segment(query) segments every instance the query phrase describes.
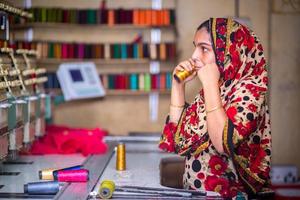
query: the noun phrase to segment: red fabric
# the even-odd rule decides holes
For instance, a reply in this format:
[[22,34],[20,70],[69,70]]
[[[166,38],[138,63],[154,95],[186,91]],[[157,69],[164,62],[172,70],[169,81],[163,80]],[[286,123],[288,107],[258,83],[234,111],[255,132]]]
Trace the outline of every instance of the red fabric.
[[30,150],[26,154],[40,155],[47,154],[64,154],[81,153],[85,156],[92,154],[99,154],[107,152],[107,146],[102,140],[103,136],[107,135],[107,132],[98,128],[91,130],[87,129],[73,128],[52,125],[46,127],[46,132],[47,134],[40,139],[35,141],[34,142]]

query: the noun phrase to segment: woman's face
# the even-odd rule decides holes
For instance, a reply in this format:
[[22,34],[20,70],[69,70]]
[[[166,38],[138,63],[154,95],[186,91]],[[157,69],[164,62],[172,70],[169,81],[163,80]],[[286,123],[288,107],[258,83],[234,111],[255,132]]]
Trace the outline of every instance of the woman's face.
[[213,63],[215,62],[215,54],[212,45],[212,43],[210,35],[207,31],[206,28],[202,28],[195,33],[193,44],[194,42],[195,49],[192,55],[192,59],[196,61],[196,65],[203,65]]

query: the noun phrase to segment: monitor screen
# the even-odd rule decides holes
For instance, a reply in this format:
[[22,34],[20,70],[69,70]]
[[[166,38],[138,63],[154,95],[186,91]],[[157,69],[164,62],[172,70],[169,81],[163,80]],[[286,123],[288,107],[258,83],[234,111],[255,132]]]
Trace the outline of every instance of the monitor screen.
[[73,69],[69,70],[69,71],[71,75],[72,81],[75,82],[82,82],[83,80],[83,79],[80,69]]

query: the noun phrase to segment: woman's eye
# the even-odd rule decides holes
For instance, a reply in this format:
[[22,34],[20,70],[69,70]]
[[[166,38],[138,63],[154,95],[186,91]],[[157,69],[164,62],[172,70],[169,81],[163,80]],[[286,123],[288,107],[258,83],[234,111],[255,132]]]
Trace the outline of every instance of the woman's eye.
[[207,48],[203,47],[202,46],[202,51],[205,52],[209,51],[208,50]]

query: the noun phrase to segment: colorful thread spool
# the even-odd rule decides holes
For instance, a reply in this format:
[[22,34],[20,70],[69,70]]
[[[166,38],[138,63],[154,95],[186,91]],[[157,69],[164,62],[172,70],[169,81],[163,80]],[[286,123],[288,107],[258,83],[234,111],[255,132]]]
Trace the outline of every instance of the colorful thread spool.
[[184,70],[182,71],[177,71],[174,75],[174,77],[177,82],[181,82],[183,81],[188,77],[194,72],[194,70],[190,71]]
[[121,143],[117,145],[117,149],[116,162],[116,170],[121,171],[127,170],[126,169],[126,153],[125,144],[123,143]]
[[39,173],[39,178],[42,180],[54,180],[53,174],[53,170],[54,171],[58,169],[43,169],[45,170],[40,170]]
[[81,165],[78,165],[70,167],[57,170],[53,171],[53,177],[56,176],[58,175],[56,174],[60,171],[73,170],[78,170],[82,169],[83,166]]
[[80,169],[78,170],[60,170],[56,172],[58,173],[53,173],[54,179],[60,182],[87,182],[89,179],[89,171],[85,169]]
[[82,168],[84,166],[80,165],[76,165],[76,166],[69,167],[61,169],[48,169],[40,170],[39,173],[39,178],[42,180],[54,180],[54,178],[53,174],[57,173],[58,171],[65,170],[77,170]]
[[24,193],[33,194],[56,194],[59,190],[59,182],[55,181],[50,181],[46,182],[34,182],[26,184],[24,184]]
[[115,190],[115,183],[113,181],[109,180],[105,180],[103,181],[102,182],[100,186],[99,191],[99,193],[98,191],[100,197],[103,199],[110,199],[112,197],[113,193]]

